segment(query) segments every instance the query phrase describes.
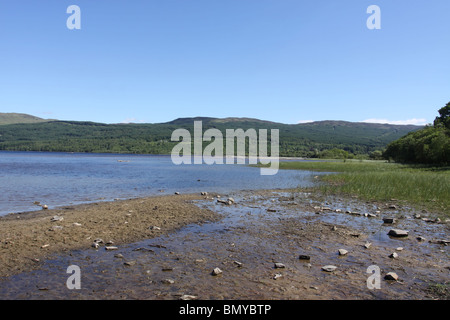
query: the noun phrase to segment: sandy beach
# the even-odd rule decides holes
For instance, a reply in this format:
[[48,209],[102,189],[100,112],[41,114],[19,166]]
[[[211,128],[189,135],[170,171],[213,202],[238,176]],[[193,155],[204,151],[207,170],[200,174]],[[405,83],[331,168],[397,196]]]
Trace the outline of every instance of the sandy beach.
[[[193,299],[205,300],[228,299],[298,300],[337,299],[396,299],[448,299],[447,283],[450,264],[448,246],[449,222],[435,220],[433,213],[416,212],[405,204],[364,202],[354,198],[333,197],[293,190],[262,190],[240,192],[224,195],[172,195],[90,204],[4,216],[0,220],[0,296],[4,299],[133,299],[166,300]],[[68,290],[65,284],[67,278],[66,267],[72,264],[80,265],[82,272],[82,290]],[[369,289],[367,280],[372,274],[367,271],[370,266],[379,268],[380,289]],[[391,229],[409,230],[408,236],[398,238],[387,235]],[[390,273],[395,273],[398,278],[394,280],[384,278]],[[385,217],[393,217],[395,221],[386,223]],[[108,245],[116,248],[111,251],[105,250]],[[233,197],[234,202],[221,201]]]
[[156,236],[173,231],[185,225],[192,223],[199,223],[216,219],[218,215],[211,211],[199,208],[190,202],[193,200],[205,198],[199,195],[166,195],[164,196],[125,200],[62,207],[58,209],[36,211],[18,214],[12,214],[0,217],[0,277],[4,277],[38,268],[41,262],[53,254],[82,249],[89,249],[96,239],[102,239],[104,243],[110,242],[114,246]]

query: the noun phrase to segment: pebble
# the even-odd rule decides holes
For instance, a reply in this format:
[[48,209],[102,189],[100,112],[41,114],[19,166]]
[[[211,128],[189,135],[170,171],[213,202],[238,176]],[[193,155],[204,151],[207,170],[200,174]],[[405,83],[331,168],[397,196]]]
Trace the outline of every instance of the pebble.
[[282,277],[282,274],[278,273],[274,275],[273,279],[276,280],[281,277]]
[[418,241],[426,241],[426,238],[425,238],[421,236],[420,236],[416,238]]
[[197,298],[197,296],[189,295],[182,295],[180,298],[180,300],[196,300]]
[[368,242],[366,243],[365,243],[364,247],[367,249],[369,249],[371,245],[372,244]]
[[310,260],[311,259],[309,255],[300,255],[299,258],[301,260]]
[[394,252],[388,256],[391,258],[398,258],[398,254],[395,252]]
[[395,237],[407,237],[408,235],[408,231],[404,230],[396,229],[391,229],[388,233],[388,235]]
[[340,249],[338,251],[340,256],[341,255],[345,255],[349,252],[348,251],[344,249]]
[[118,248],[119,247],[111,246],[105,246],[105,250],[117,250]]
[[327,265],[325,266],[324,266],[321,268],[323,271],[332,272],[336,270],[338,268],[335,266],[331,265]]
[[175,281],[169,278],[162,280],[161,282],[165,284],[173,284]]
[[42,209],[46,210],[47,208],[48,210],[48,205],[42,205]]
[[63,221],[64,218],[60,216],[53,216],[51,219],[52,222],[59,221]]
[[281,263],[275,263],[274,266],[276,268],[285,268],[285,265]]
[[396,222],[395,218],[387,217],[388,218],[383,218],[383,222],[387,224],[391,224]]
[[216,275],[222,274],[222,270],[221,269],[217,267],[217,268],[214,269],[211,274],[214,276],[218,276]]
[[398,280],[398,276],[397,274],[393,272],[390,272],[386,274],[384,278],[386,280],[392,280],[396,281]]
[[161,230],[161,228],[157,226],[152,226],[148,228],[151,230]]
[[132,260],[134,261],[128,261],[124,262],[124,265],[128,266],[132,266],[136,264],[136,261]]

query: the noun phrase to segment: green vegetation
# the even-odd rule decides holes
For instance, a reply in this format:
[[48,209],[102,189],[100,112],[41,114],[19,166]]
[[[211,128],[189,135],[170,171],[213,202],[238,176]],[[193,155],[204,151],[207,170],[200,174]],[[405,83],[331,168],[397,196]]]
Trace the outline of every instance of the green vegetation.
[[[311,123],[291,125],[245,118],[230,118],[220,119],[204,118],[181,118],[167,123],[147,124],[106,124],[90,122],[66,121],[49,121],[36,123],[0,125],[0,150],[21,151],[47,151],[119,153],[158,154],[169,154],[176,142],[170,141],[172,132],[176,129],[183,128],[188,129],[193,134],[193,122],[201,119],[203,126],[203,131],[213,127],[219,129],[225,138],[225,129],[267,129],[270,139],[270,129],[279,129],[280,141],[280,157],[326,157],[326,150],[336,149],[332,152],[333,156],[338,153],[344,155],[348,154],[347,158],[360,157],[368,158],[372,154],[381,153],[387,144],[403,136],[409,132],[421,128],[416,126],[401,126],[381,124],[357,123],[338,121],[323,121]],[[0,113],[0,122],[3,117]]]
[[37,123],[49,121],[41,118],[26,114],[18,113],[0,113],[0,125],[10,124],[27,123]]
[[406,165],[395,163],[387,163],[383,161],[356,161],[320,161],[298,162],[280,162],[280,169],[289,169],[306,170],[338,173],[321,176],[321,181],[326,182],[317,188],[325,194],[338,194],[355,195],[365,200],[388,201],[393,198],[406,202],[418,208],[426,208],[448,216],[450,208],[450,167],[432,167],[413,165]]
[[427,126],[421,130],[409,133],[405,136],[389,144],[383,155],[386,159],[391,159],[397,162],[408,163],[434,164],[437,165],[450,165],[450,101],[447,105],[439,110],[440,115],[434,122],[433,126]]

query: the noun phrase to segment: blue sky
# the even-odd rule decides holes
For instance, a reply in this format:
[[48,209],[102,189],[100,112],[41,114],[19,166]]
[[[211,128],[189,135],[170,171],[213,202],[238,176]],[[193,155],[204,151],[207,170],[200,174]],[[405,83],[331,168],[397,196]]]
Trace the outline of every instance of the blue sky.
[[[370,0],[147,0],[143,1],[95,0],[58,0],[30,1],[16,0],[0,2],[0,112],[17,112],[33,114],[40,117],[67,120],[85,120],[108,123],[133,122],[167,122],[179,117],[203,116],[218,117],[249,117],[285,123],[319,120],[375,121],[420,124],[432,122],[437,115],[437,110],[450,101],[450,1]],[[66,11],[69,5],[78,5],[81,10],[81,30],[68,30],[66,22],[70,15]],[[366,22],[370,15],[366,11],[369,5],[378,5],[381,10],[381,30],[368,30]]]

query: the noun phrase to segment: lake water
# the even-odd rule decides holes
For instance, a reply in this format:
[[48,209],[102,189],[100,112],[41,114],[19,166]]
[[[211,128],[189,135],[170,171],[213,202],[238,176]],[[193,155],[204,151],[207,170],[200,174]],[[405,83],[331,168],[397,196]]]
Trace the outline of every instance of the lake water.
[[313,176],[319,173],[291,170],[281,170],[274,176],[261,176],[259,168],[242,165],[176,165],[172,163],[170,156],[138,155],[28,152],[12,152],[0,151],[0,215],[42,209],[34,204],[35,200],[52,208],[60,206],[102,201],[107,201],[166,194],[172,194],[177,191],[181,193],[194,193],[203,191],[224,193],[244,190],[293,188],[300,186],[304,187],[314,185]]

